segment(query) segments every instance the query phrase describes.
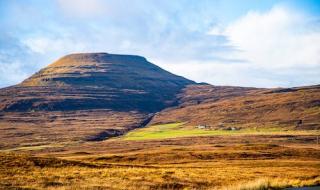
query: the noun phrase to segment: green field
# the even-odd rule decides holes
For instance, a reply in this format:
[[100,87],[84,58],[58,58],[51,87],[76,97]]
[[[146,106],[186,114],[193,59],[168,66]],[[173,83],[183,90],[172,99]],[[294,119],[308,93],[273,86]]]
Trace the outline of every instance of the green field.
[[315,134],[320,131],[290,131],[284,130],[280,128],[274,127],[270,128],[263,127],[265,128],[259,128],[259,130],[251,128],[244,129],[238,130],[218,130],[198,129],[194,127],[186,127],[184,123],[171,123],[169,124],[155,125],[144,128],[137,129],[130,132],[123,136],[122,139],[127,140],[147,140],[156,139],[175,138],[179,137],[202,136],[225,135],[240,135],[271,134]]

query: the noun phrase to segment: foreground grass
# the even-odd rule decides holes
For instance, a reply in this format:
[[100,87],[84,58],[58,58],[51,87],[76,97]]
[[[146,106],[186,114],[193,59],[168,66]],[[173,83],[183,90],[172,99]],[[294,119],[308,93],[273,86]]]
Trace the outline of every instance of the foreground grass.
[[[314,137],[305,137],[297,136],[296,140],[292,142],[293,137],[274,136],[277,140],[269,141],[272,136],[265,137],[259,136],[221,136],[217,137],[198,137],[175,139],[166,139],[162,141],[110,141],[93,143],[91,147],[81,145],[71,150],[78,152],[83,151],[89,151],[85,154],[74,154],[70,151],[63,152],[57,152],[55,157],[51,154],[47,155],[40,153],[37,157],[26,154],[0,153],[0,189],[95,189],[172,189],[220,189],[240,190],[277,189],[287,187],[309,186],[320,185],[320,153],[318,145],[314,145]],[[171,125],[171,130],[184,129],[179,125]],[[96,152],[101,145],[104,152]]]
[[130,132],[123,136],[122,139],[127,140],[150,140],[157,139],[176,138],[180,137],[203,136],[226,135],[266,135],[270,134],[275,135],[289,135],[293,134],[297,135],[298,134],[304,135],[313,134],[311,135],[319,134],[319,131],[311,131],[313,130],[305,131],[293,131],[283,130],[282,128],[272,127],[266,127],[257,129],[249,128],[238,130],[219,130],[197,129],[194,127],[184,127],[185,123],[173,123],[169,124],[155,125],[144,128],[137,129]]
[[[309,186],[320,185],[320,148],[316,143],[316,136],[270,136],[259,135],[253,136],[242,135],[236,136],[226,136],[204,137],[178,138],[152,141],[121,141],[115,140],[100,142],[92,142],[85,144],[81,144],[63,152],[45,153],[41,150],[29,152],[35,156],[27,154],[0,153],[0,189],[32,189],[85,190],[116,190],[120,189],[131,190],[181,189],[186,190],[196,189],[223,190],[256,190],[277,189],[287,187]],[[171,130],[187,130],[183,125],[170,125],[165,127]],[[22,153],[27,151],[18,150]]]
[[278,178],[262,178],[247,182],[246,182],[233,185],[226,187],[222,187],[222,190],[259,190],[278,189],[282,189],[292,187],[305,187],[317,185],[320,183],[320,178],[311,179],[307,180],[294,179]]
[[275,188],[316,185],[320,184],[319,168],[319,163],[315,161],[283,160],[257,160],[253,163],[252,160],[220,160],[212,162],[190,162],[188,165],[184,164],[174,164],[142,165],[138,166],[129,164],[108,165],[92,161],[89,163],[48,158],[31,157],[24,155],[2,155],[1,159],[0,174],[0,188],[9,189],[112,189],[137,189],[141,190],[148,189],[217,189],[240,190],[261,190],[261,187]]

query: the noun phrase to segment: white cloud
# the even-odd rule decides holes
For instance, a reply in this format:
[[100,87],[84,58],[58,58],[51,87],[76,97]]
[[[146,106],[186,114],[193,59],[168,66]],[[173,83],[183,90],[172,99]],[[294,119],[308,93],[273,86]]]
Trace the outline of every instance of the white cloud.
[[[225,51],[219,52],[219,56],[231,60],[227,62],[220,60],[205,60],[200,62],[196,60],[183,61],[178,64],[169,60],[154,60],[154,62],[174,73],[184,76],[199,82],[208,82],[215,85],[229,85],[244,86],[267,87],[277,87],[298,86],[316,84],[320,84],[320,23],[314,18],[283,7],[275,7],[267,12],[256,12],[252,11],[225,27],[217,26],[211,29],[210,34],[215,35],[226,36],[229,40],[229,45],[234,47],[239,51]],[[232,60],[246,60],[242,62],[232,62]]]
[[[239,80],[247,79],[240,84],[247,84],[251,86],[266,86],[270,87],[281,86],[293,86],[309,84],[315,84],[320,83],[320,25],[315,18],[290,10],[284,7],[275,7],[268,12],[250,12],[241,18],[232,23],[223,29],[214,27],[210,33],[216,35],[217,33],[227,36],[231,44],[241,51],[231,53],[229,56],[236,59],[247,60],[248,63],[243,63],[226,67],[234,72],[227,71],[222,68],[217,67],[221,72],[232,73],[231,80],[220,80],[226,82],[226,84],[238,84]],[[212,77],[209,82],[215,83]],[[227,75],[220,77],[226,77]]]
[[28,77],[28,73],[25,72],[23,68],[23,64],[21,62],[17,62],[5,63],[2,62],[2,64],[0,68],[0,77],[1,85],[4,86],[8,86],[12,84],[16,84],[20,82]]
[[34,52],[36,53],[45,54],[49,52],[63,53],[64,54],[74,52],[81,52],[85,50],[86,46],[80,42],[74,40],[69,38],[58,38],[58,39],[47,37],[35,37],[31,38],[28,38],[21,42]]
[[37,60],[41,60],[39,57],[36,61],[33,57],[37,57],[37,54],[33,53],[28,47],[24,45],[17,39],[5,33],[0,33],[0,87],[6,86],[19,83],[32,73],[37,69],[39,69]]
[[318,28],[314,28],[313,21],[309,18],[303,15],[294,12],[282,7],[274,7],[271,11],[266,13],[250,12],[245,16],[230,25],[226,28],[225,33],[229,38],[233,44],[243,50],[239,56],[242,56],[249,61],[259,66],[269,68],[289,68],[299,66],[315,66],[320,64],[320,25]]
[[163,68],[178,75],[191,79],[197,82],[204,82],[209,83],[215,85],[222,85],[243,86],[266,87],[284,86],[288,86],[287,82],[282,82],[283,80],[277,80],[274,75],[271,77],[259,76],[259,72],[248,63],[232,64],[226,64],[223,62],[218,61],[202,62],[200,65],[199,62],[195,61],[184,62],[179,64],[167,62],[168,61],[164,62],[160,60],[156,60],[155,63],[156,63]]

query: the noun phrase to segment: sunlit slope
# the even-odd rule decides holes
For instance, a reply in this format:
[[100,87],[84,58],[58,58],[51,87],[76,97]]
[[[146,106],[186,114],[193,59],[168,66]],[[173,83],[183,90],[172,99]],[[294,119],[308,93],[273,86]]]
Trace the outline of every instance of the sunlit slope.
[[166,109],[156,114],[152,121],[152,124],[183,122],[188,122],[189,125],[205,125],[212,129],[227,129],[232,127],[237,128],[280,128],[288,130],[303,130],[320,129],[320,86],[314,86],[294,88],[264,89],[245,88],[237,87],[229,87],[206,85],[192,85],[185,88],[183,92],[179,94],[179,106]]
[[126,140],[152,140],[174,138],[188,137],[207,136],[219,136],[242,135],[316,135],[316,134],[320,135],[320,130],[287,130],[283,128],[279,127],[260,127],[259,129],[255,128],[233,129],[235,130],[229,129],[199,129],[198,126],[190,126],[185,123],[171,123],[169,124],[153,125],[143,128],[133,130],[124,135],[121,139]]

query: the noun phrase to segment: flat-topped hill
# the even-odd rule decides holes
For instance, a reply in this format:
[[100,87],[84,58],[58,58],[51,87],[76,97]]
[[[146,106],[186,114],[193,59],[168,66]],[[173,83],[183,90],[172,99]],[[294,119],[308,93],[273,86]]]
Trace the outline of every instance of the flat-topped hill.
[[172,105],[176,102],[176,94],[180,92],[184,87],[195,82],[173,74],[172,74],[149,62],[144,57],[129,55],[119,55],[103,53],[85,53],[83,54],[74,54],[68,55],[51,64],[16,86],[3,89],[0,94],[2,100],[0,104],[0,110],[5,111],[28,111],[51,110],[56,111],[75,110],[98,109],[109,109],[121,111],[132,111],[155,112]]
[[102,53],[85,53],[81,54],[74,54],[68,55],[49,65],[21,83],[20,86],[64,86],[97,87],[124,89],[143,90],[156,89],[154,88],[165,90],[168,88],[173,90],[178,89],[188,84],[192,84],[193,82],[182,77],[174,75],[147,61],[144,57],[132,55],[121,55]]

